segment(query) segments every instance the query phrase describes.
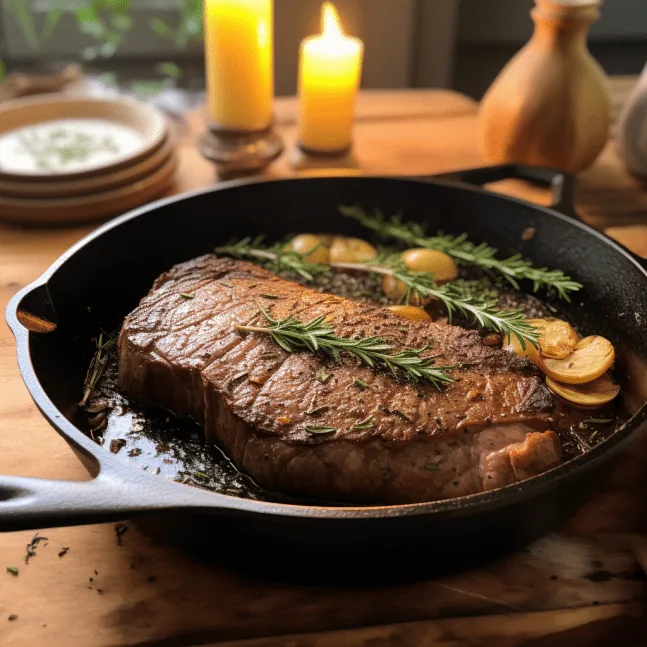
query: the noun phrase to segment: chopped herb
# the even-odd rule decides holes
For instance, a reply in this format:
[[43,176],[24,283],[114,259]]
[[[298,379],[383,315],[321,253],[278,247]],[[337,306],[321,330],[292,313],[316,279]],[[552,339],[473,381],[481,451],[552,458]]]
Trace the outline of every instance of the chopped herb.
[[128,530],[128,526],[123,523],[118,523],[114,526],[116,537],[118,547],[119,546],[123,546],[123,536]]
[[371,416],[364,420],[354,425],[351,429],[358,430],[365,430],[370,429],[375,427],[374,418]]
[[590,418],[589,418],[583,421],[584,424],[597,424],[602,425],[607,424],[613,422],[613,419]]
[[321,414],[329,410],[331,407],[327,405],[323,405],[323,406],[318,407],[305,412],[305,415],[310,416],[316,416]]
[[407,328],[405,327],[399,327],[398,329],[401,333],[406,334],[409,332]]
[[18,619],[18,615],[16,614],[12,614],[8,616],[8,620],[10,621],[14,621],[14,620]]
[[263,352],[260,357],[263,359],[276,359],[282,356],[281,355],[281,354],[277,352]]
[[438,465],[434,463],[430,463],[426,465],[425,469],[429,471],[435,472],[439,470]]
[[206,473],[200,472],[194,472],[193,475],[200,478],[204,479],[208,479],[210,478]]
[[589,440],[591,442],[598,436],[599,432],[598,430],[597,430],[593,432],[590,437]]
[[25,563],[27,564],[30,558],[36,555],[36,549],[41,541],[46,541],[49,539],[46,537],[42,537],[37,533],[36,533],[29,544],[26,545],[26,550]]
[[333,427],[323,427],[310,426],[306,427],[306,432],[313,434],[329,434],[337,431],[337,428]]
[[355,377],[354,377],[353,381],[354,385],[355,385],[363,389],[365,389],[369,388],[369,384],[359,378]]
[[14,575],[14,576],[18,576],[19,572],[19,571],[18,567],[12,566],[7,566],[6,568],[7,572],[8,572]]
[[180,293],[180,296],[184,299],[188,300],[196,298],[195,297],[195,295],[190,294],[186,293]]
[[231,282],[227,281],[221,281],[221,284],[227,286],[225,287],[233,288],[233,284]]
[[328,382],[332,376],[332,374],[324,371],[320,371],[316,374],[315,379],[324,384]]
[[409,417],[400,410],[398,409],[387,409],[386,412],[390,414],[394,415],[408,422],[414,422]]
[[280,298],[276,295],[270,294],[261,294],[258,296],[268,299],[270,299],[275,300]]

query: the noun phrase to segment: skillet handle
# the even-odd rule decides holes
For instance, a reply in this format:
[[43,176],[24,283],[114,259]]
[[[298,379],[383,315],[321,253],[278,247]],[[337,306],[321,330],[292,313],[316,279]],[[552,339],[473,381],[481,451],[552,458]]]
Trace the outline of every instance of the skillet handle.
[[[88,481],[68,481],[0,475],[0,532],[59,526],[82,525],[124,519],[139,513],[176,509],[196,508],[208,504],[213,508],[215,494],[180,485],[149,474],[142,470],[141,474],[133,470],[132,476],[120,470],[109,470]],[[208,501],[202,498],[200,494],[208,494]]]
[[560,171],[539,167],[532,167],[519,164],[506,164],[494,166],[477,168],[440,174],[431,177],[445,179],[478,186],[507,179],[521,179],[545,186],[552,187],[554,192],[554,198],[550,208],[576,220],[581,220],[575,208],[574,197],[576,181],[574,176]]

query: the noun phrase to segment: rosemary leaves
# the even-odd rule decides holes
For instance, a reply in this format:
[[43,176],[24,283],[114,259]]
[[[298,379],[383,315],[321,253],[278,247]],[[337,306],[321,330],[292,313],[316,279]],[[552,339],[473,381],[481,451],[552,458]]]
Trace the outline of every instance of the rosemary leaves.
[[262,247],[263,235],[254,239],[250,237],[244,238],[239,241],[232,241],[228,245],[215,248],[215,252],[241,259],[251,259],[257,261],[275,274],[281,274],[287,272],[294,272],[308,281],[312,281],[316,275],[330,272],[329,266],[309,262],[303,255],[287,249],[280,243],[266,248]]
[[[487,330],[517,338],[523,349],[529,344],[536,346],[538,341],[538,333],[532,325],[528,324],[524,314],[521,310],[505,311],[497,307],[496,293],[478,286],[479,282],[459,280],[448,282],[441,286],[436,285],[430,273],[409,271],[397,254],[381,254],[377,259],[364,263],[333,263],[329,266],[316,265],[301,259],[302,265],[291,266],[290,271],[297,271],[304,278],[309,281],[313,280],[313,268],[319,268],[357,271],[392,276],[407,286],[406,303],[415,294],[423,297],[431,297],[441,300],[447,309],[450,320],[454,313],[458,313],[468,320]],[[217,253],[228,254],[240,258],[248,257],[273,266],[278,274],[281,266],[285,272],[285,258],[292,259],[295,253],[282,251],[282,245],[266,248],[259,247],[261,239],[252,240],[247,238],[239,242],[215,249]],[[323,270],[315,270],[315,275]]]
[[117,343],[117,333],[108,334],[102,331],[95,340],[96,350],[89,366],[84,385],[84,395],[82,399],[79,403],[79,407],[84,407],[95,389],[105,370],[109,351]]
[[550,270],[546,268],[535,268],[530,261],[517,254],[505,259],[496,258],[497,250],[484,243],[476,244],[468,240],[465,233],[458,236],[445,235],[427,236],[422,226],[413,222],[403,223],[400,216],[394,216],[387,220],[378,209],[374,215],[369,215],[360,206],[339,206],[341,214],[355,220],[385,239],[397,240],[412,246],[438,250],[449,255],[459,264],[476,266],[488,271],[495,272],[511,284],[515,289],[519,289],[519,280],[532,280],[534,292],[542,288],[555,290],[561,299],[570,300],[569,293],[578,291],[583,286],[559,270]]
[[372,337],[359,339],[336,336],[332,328],[326,324],[325,317],[319,317],[304,323],[292,317],[278,320],[273,317],[258,303],[260,311],[270,325],[266,327],[236,325],[238,331],[268,334],[282,348],[288,352],[301,351],[305,350],[315,353],[321,350],[327,351],[338,361],[341,351],[354,355],[371,368],[379,368],[389,370],[394,377],[405,377],[414,381],[427,380],[439,389],[453,381],[447,372],[452,366],[435,366],[430,359],[423,358],[422,353],[427,349],[403,349],[399,350],[379,337]]

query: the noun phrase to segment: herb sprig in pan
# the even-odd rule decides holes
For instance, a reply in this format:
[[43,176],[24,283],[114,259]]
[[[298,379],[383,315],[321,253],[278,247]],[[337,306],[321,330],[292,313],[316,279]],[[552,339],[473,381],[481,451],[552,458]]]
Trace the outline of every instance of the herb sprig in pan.
[[[474,282],[454,281],[440,286],[436,285],[431,274],[427,273],[409,271],[396,255],[385,255],[367,263],[333,263],[329,266],[319,265],[310,263],[294,252],[286,252],[281,244],[262,249],[260,239],[254,240],[247,238],[235,243],[215,249],[216,253],[257,260],[276,273],[282,273],[275,268],[297,271],[305,280],[313,281],[313,275],[328,271],[332,268],[367,272],[392,276],[403,282],[407,287],[406,302],[415,294],[425,297],[434,297],[440,299],[447,309],[450,319],[453,313],[458,312],[467,319],[475,322],[484,329],[517,338],[524,349],[527,343],[536,346],[538,342],[538,336],[534,327],[527,323],[525,315],[520,310],[504,311],[497,307],[496,300],[489,291],[475,289]],[[293,256],[301,257],[302,265],[290,268],[285,264],[286,257],[291,263]],[[294,268],[300,267],[300,271]]]
[[345,216],[353,219],[385,239],[395,239],[412,246],[438,250],[449,255],[459,264],[476,266],[489,271],[494,271],[508,281],[515,289],[519,289],[519,280],[529,280],[533,282],[533,288],[535,292],[542,288],[555,290],[561,299],[570,300],[569,293],[578,291],[583,286],[561,271],[534,267],[531,262],[518,254],[505,259],[495,258],[498,250],[483,243],[477,245],[467,239],[467,233],[456,236],[445,235],[427,236],[422,226],[417,223],[410,222],[404,223],[399,216],[394,216],[387,220],[378,209],[374,215],[369,215],[360,206],[340,206],[340,212]]
[[117,333],[108,334],[102,331],[95,340],[96,350],[89,366],[84,385],[84,395],[78,406],[84,407],[95,389],[105,370],[109,351],[117,343]]
[[330,271],[329,266],[309,262],[304,256],[296,252],[287,250],[280,243],[269,247],[262,247],[263,236],[254,239],[247,237],[238,241],[234,241],[225,246],[217,247],[214,252],[241,259],[250,258],[261,262],[271,271],[277,275],[287,271],[295,272],[307,281],[313,281],[316,275],[324,274]]
[[268,322],[268,327],[236,325],[238,331],[268,334],[282,348],[288,352],[302,351],[306,350],[315,353],[321,350],[329,352],[338,361],[342,351],[354,355],[371,368],[381,368],[390,371],[394,377],[405,377],[415,381],[427,380],[440,390],[443,386],[454,381],[446,372],[454,367],[433,365],[432,361],[421,356],[427,348],[399,350],[379,337],[360,338],[338,337],[326,322],[325,317],[319,317],[305,323],[291,317],[283,319],[275,319],[258,303],[259,310]]

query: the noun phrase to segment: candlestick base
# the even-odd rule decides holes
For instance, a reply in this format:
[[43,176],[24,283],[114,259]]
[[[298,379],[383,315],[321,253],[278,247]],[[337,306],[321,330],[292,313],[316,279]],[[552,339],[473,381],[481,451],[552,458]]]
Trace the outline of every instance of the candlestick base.
[[211,123],[208,130],[202,136],[199,143],[200,150],[204,157],[215,163],[220,179],[226,179],[259,173],[280,156],[283,150],[283,144],[281,139],[271,126],[266,129],[255,131],[233,131],[224,129]]
[[347,171],[351,173],[359,171],[359,164],[354,154],[354,150],[352,146],[344,150],[333,152],[323,152],[315,151],[302,147],[297,144],[291,156],[290,161],[291,167],[297,171],[308,172],[312,174],[324,173],[327,171]]

